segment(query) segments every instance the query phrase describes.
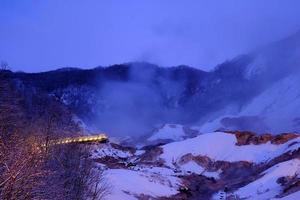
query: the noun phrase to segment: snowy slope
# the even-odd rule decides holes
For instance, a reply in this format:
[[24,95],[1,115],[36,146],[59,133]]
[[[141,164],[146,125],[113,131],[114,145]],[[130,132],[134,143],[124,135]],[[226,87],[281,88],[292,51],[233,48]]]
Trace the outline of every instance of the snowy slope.
[[274,198],[271,200],[296,200],[300,199],[300,191],[293,193],[287,196],[280,198]]
[[102,158],[107,156],[117,158],[127,158],[133,156],[133,153],[129,151],[117,149],[112,147],[110,144],[103,144],[105,145],[101,145],[100,148],[95,149],[93,153],[93,157],[98,158]]
[[219,117],[211,121],[206,123],[201,127],[201,131],[207,132],[208,131],[212,131],[223,128],[229,130],[249,130],[261,132],[270,132],[274,133],[291,132],[300,132],[300,75],[297,73],[280,80],[271,87],[256,97],[238,113]]
[[105,198],[112,200],[133,200],[140,199],[136,196],[147,195],[153,197],[160,197],[164,196],[165,197],[173,195],[179,192],[177,190],[180,184],[180,180],[176,177],[166,176],[149,172],[144,172],[122,169],[111,169],[106,171],[106,176],[108,179],[108,183],[112,185],[112,189],[109,195]]
[[[168,166],[172,166],[172,163],[187,154],[191,154],[195,156],[206,156],[214,160],[227,161],[229,162],[246,161],[253,163],[259,163],[264,162],[282,154],[289,151],[292,151],[300,147],[300,138],[293,139],[284,144],[280,145],[276,145],[269,142],[265,144],[255,145],[246,145],[238,146],[236,145],[237,141],[235,135],[221,132],[215,132],[211,133],[205,134],[199,136],[195,138],[189,139],[179,142],[175,142],[167,144],[162,146],[163,152],[160,156],[166,163]],[[290,146],[290,144],[294,143],[297,142],[296,144]]]
[[154,133],[151,137],[148,138],[148,141],[163,140],[170,140],[179,141],[184,139],[185,135],[185,133],[182,125],[170,124],[166,124],[155,132]]
[[221,172],[220,170],[215,172],[211,172],[207,171],[206,170],[205,168],[199,165],[194,161],[190,161],[184,164],[180,165],[180,168],[183,172],[183,174],[188,173],[193,173],[201,175],[208,177],[212,177],[216,179],[218,179]]
[[[250,81],[253,87],[258,89],[245,103],[241,104],[238,111],[231,111],[229,104],[224,106],[222,113],[205,121],[202,125],[201,131],[208,132],[223,128],[229,130],[245,130],[263,133],[268,132],[274,133],[291,132],[295,131],[300,132],[300,56],[300,32],[290,36],[290,37],[258,49],[249,54],[253,59],[249,64],[242,67],[242,72],[241,76]],[[236,98],[243,97],[252,91],[244,87],[244,93],[242,92],[231,98]],[[238,84],[232,88],[239,87]]]
[[285,132],[300,131],[300,125],[297,121],[297,118],[300,117],[300,78],[299,74],[295,74],[287,77],[275,84],[269,89],[254,99],[250,104],[246,106],[240,114],[242,116],[248,115],[253,116],[260,116],[264,119],[264,123],[267,125],[268,129],[272,132]]
[[234,193],[239,197],[245,199],[267,200],[272,198],[279,194],[280,194],[282,189],[280,185],[276,182],[278,178],[283,177],[294,177],[299,175],[300,169],[300,160],[298,159],[294,159],[281,163],[280,163],[274,166],[262,173],[262,177],[251,183],[241,188],[237,191]]
[[155,142],[164,141],[181,141],[185,139],[190,137],[194,137],[199,134],[198,127],[186,127],[182,125],[178,124],[166,124],[161,127],[155,130],[151,136],[146,140],[151,143]]

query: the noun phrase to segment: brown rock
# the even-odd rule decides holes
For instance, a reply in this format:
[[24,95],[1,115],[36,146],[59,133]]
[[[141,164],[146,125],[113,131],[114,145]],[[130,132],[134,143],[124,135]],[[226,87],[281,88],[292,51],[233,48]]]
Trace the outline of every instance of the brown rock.
[[258,135],[252,132],[246,131],[225,131],[226,133],[233,134],[236,136],[237,141],[236,145],[240,145],[238,146],[245,145],[253,144],[255,145],[264,144],[268,142],[270,142],[273,144],[281,144],[286,143],[286,142],[295,138],[299,137],[299,134],[293,133],[285,133],[277,135],[273,135],[268,133],[260,135]]
[[278,135],[274,136],[274,137],[271,142],[273,144],[282,144],[287,142],[288,141],[296,138],[299,137],[299,134],[293,133],[285,133]]

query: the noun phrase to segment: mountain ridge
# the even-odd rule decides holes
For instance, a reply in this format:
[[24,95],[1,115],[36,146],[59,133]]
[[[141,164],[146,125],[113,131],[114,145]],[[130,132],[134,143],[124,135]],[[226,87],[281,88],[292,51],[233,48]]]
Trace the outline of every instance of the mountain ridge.
[[[300,64],[300,34],[295,35],[248,54],[238,56],[217,66],[211,71],[205,71],[182,65],[177,67],[165,68],[147,62],[134,62],[114,65],[107,67],[98,67],[90,69],[65,68],[47,72],[37,73],[25,73],[17,72],[11,74],[12,78],[22,82],[25,87],[33,87],[53,97],[62,102],[69,108],[92,129],[105,131],[117,135],[125,135],[146,134],[157,126],[167,123],[174,123],[186,125],[201,125],[226,115],[237,115],[257,97],[290,74],[297,72]],[[134,124],[140,124],[140,128],[133,128]],[[122,128],[116,129],[115,122]],[[138,111],[143,111],[143,115]]]

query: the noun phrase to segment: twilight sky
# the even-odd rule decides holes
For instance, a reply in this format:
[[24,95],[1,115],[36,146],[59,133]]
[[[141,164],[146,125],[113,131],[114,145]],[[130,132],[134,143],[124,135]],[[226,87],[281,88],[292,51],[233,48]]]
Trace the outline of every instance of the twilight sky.
[[44,71],[64,67],[75,67],[88,68],[132,61],[146,61],[165,66],[184,64],[207,70],[211,69],[217,64],[256,47],[287,36],[300,29],[300,0],[169,0],[16,0],[0,0],[0,59],[8,62],[13,70],[20,70],[28,72]]

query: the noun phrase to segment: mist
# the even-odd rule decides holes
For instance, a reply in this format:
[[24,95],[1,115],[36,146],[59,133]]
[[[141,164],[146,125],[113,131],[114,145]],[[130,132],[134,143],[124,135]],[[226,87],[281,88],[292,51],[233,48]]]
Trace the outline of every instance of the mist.
[[[98,130],[101,130],[112,134],[115,136],[125,136],[138,137],[149,134],[156,127],[168,122],[179,122],[180,116],[183,112],[179,108],[173,107],[176,102],[171,102],[172,98],[176,98],[184,91],[184,80],[180,81],[174,81],[164,78],[158,79],[157,75],[159,68],[145,63],[134,63],[130,65],[128,73],[127,81],[116,81],[108,80],[97,87],[100,88],[97,93],[98,104],[94,107],[96,115],[88,124]],[[158,80],[161,87],[158,92],[158,87],[157,82]],[[167,104],[172,103],[171,107]],[[166,102],[167,98],[170,102]]]
[[220,112],[202,124],[202,131],[212,131],[218,129],[238,130],[253,131],[257,133],[269,133],[276,134],[286,132],[300,132],[300,125],[298,120],[300,115],[300,91],[298,85],[300,85],[300,30],[282,40],[270,44],[250,52],[248,55],[253,58],[249,65],[245,67],[244,74],[245,78],[252,81],[253,87],[255,87],[255,95],[251,96],[238,110],[232,110],[232,105],[227,106]]
[[[154,128],[166,123],[176,123],[187,125],[205,126],[210,121],[219,120],[219,124],[211,127],[209,131],[213,131],[221,128],[235,130],[246,130],[261,133],[271,132],[275,134],[287,131],[300,131],[300,126],[297,121],[300,115],[299,109],[300,91],[297,86],[300,82],[300,32],[296,32],[284,39],[254,50],[243,56],[239,56],[220,65],[210,72],[193,71],[192,68],[184,67],[170,68],[169,70],[146,63],[129,63],[128,75],[125,81],[106,81],[101,87],[98,97],[104,101],[97,109],[99,114],[94,123],[100,128],[113,134],[137,137],[151,133]],[[195,72],[199,74],[196,79],[190,75]]]

